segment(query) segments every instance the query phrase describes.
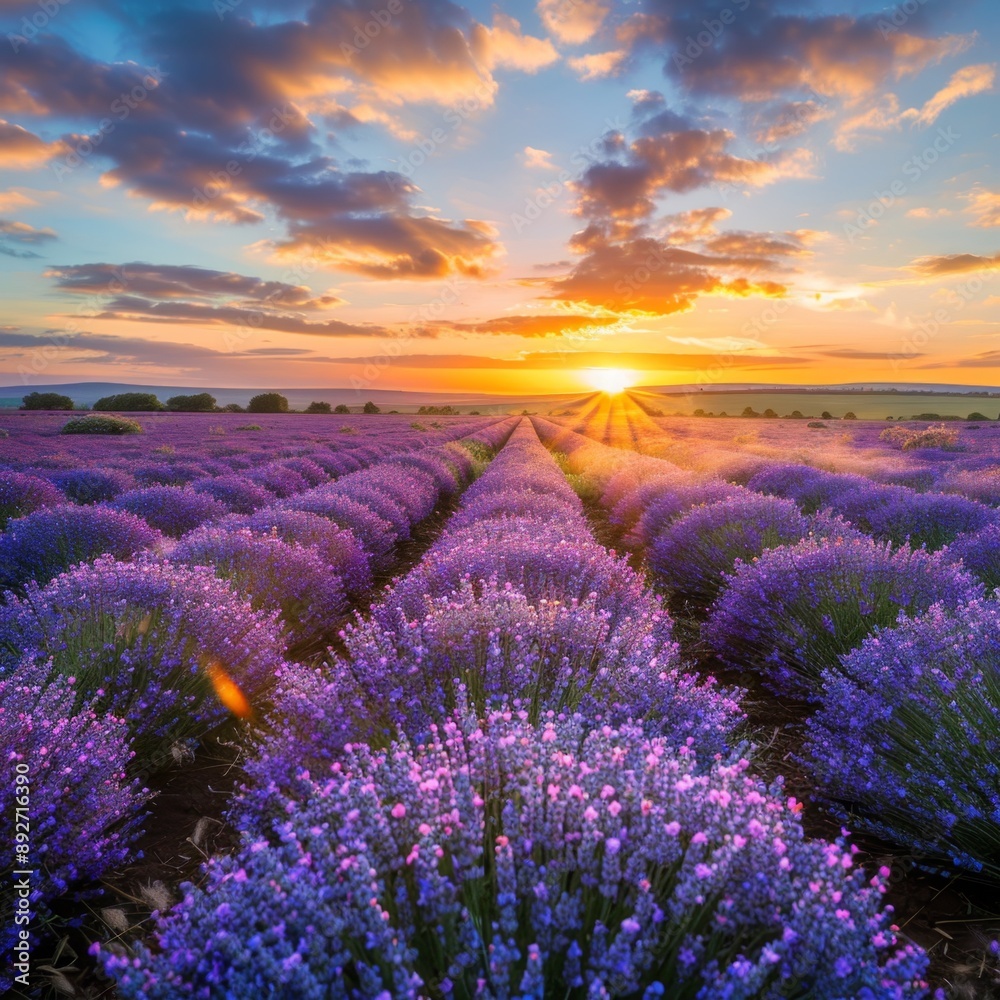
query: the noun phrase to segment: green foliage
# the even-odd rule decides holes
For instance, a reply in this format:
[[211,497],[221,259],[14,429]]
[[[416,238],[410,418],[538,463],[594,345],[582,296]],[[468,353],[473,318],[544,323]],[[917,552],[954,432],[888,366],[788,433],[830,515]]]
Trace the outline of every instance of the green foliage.
[[853,411],[849,411],[845,413],[842,419],[847,420],[856,420],[858,419],[856,415]]
[[333,413],[339,415],[345,415],[350,414],[350,408],[345,404],[338,404],[333,408]]
[[262,429],[261,425],[255,424],[243,424],[245,425],[240,425],[234,428],[234,430],[239,431],[261,431]]
[[98,434],[121,435],[142,433],[142,426],[137,422],[127,418],[109,415],[90,415],[72,419],[61,428],[60,434]]
[[826,420],[834,420],[833,414],[828,411],[824,410],[821,414],[821,419]]
[[214,412],[217,405],[216,399],[210,393],[204,392],[199,394],[187,395],[177,395],[167,399],[166,408],[171,411],[180,412]]
[[229,403],[222,407],[222,412],[235,413],[244,413],[245,409],[238,403]]
[[458,415],[460,411],[450,405],[440,406],[427,406],[425,405],[418,408],[418,415]]
[[763,417],[769,419],[773,419],[778,418],[778,414],[775,410],[771,408],[767,408],[763,413]]
[[259,394],[251,398],[247,407],[247,412],[254,413],[286,413],[289,409],[287,397],[275,392]]
[[807,425],[809,428],[818,429],[826,428],[828,425],[821,421],[810,421]]
[[971,422],[974,421],[986,421],[991,419],[976,410],[975,412],[969,414],[966,419]]
[[363,413],[368,414],[377,414],[381,413],[381,409],[373,401],[367,401],[363,407]]
[[102,397],[93,404],[92,410],[104,412],[111,411],[144,412],[154,412],[163,410],[164,407],[154,393],[126,392]]
[[416,421],[410,422],[410,428],[414,430],[421,431],[426,431],[427,427],[423,424]]
[[53,392],[42,393],[33,392],[24,396],[20,409],[25,410],[74,410],[73,400],[68,396]]
[[305,411],[308,414],[331,414],[333,411],[330,403],[322,401],[313,401],[308,406]]

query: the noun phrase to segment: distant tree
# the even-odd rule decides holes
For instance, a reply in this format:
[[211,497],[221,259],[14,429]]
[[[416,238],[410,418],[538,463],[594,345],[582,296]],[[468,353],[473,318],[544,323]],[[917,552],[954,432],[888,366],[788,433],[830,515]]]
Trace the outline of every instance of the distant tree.
[[333,412],[334,414],[343,415],[350,413],[350,408],[345,404],[338,404],[334,407]]
[[256,413],[286,413],[289,409],[287,397],[275,392],[271,392],[257,395],[251,398],[247,408],[247,412]]
[[741,415],[745,418],[756,418],[761,415],[750,406],[746,406]]
[[849,411],[845,413],[842,419],[847,420],[856,420],[858,419],[856,415],[853,411]]
[[479,410],[470,410],[470,415],[481,415],[481,414]]
[[214,412],[217,406],[217,402],[214,396],[207,392],[190,395],[179,395],[168,398],[166,408],[171,411],[180,412]]
[[823,411],[821,415],[821,419],[826,420],[833,420],[834,418],[832,414],[828,411]]
[[779,417],[776,411],[768,407],[763,413],[763,418],[773,419]]
[[313,414],[331,414],[333,411],[330,403],[321,401],[312,401],[305,410],[306,413]]
[[804,419],[804,416],[802,412],[796,409],[790,414],[790,418],[795,419]]
[[154,393],[126,392],[102,397],[94,403],[92,409],[96,411],[108,411],[151,412],[163,410],[163,405]]
[[36,391],[24,396],[20,409],[25,410],[74,410],[73,400],[68,396],[52,392],[40,393]]
[[418,408],[418,415],[457,415],[459,411],[450,405],[441,406],[425,405]]
[[983,414],[977,411],[969,414],[967,418],[968,421],[986,421],[990,419]]
[[693,411],[693,416],[697,417],[701,417],[705,416],[705,410],[702,408],[698,408]]
[[373,401],[367,401],[363,407],[363,413],[368,414],[377,414],[381,413],[381,409]]
[[221,408],[221,412],[236,413],[244,413],[245,411],[244,407],[237,403],[230,403],[225,405]]

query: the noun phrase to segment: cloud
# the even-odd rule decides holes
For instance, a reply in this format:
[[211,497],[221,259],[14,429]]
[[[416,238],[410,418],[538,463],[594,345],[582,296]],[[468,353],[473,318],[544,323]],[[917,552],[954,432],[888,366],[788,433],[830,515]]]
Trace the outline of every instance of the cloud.
[[949,209],[942,207],[935,208],[927,206],[919,206],[908,210],[905,214],[907,217],[928,220],[952,216],[953,212]]
[[610,4],[597,0],[539,0],[536,9],[547,31],[561,43],[569,45],[580,45],[590,40],[602,26],[610,11]]
[[[720,361],[717,353],[685,354],[681,353],[607,352],[599,351],[529,352],[515,358],[498,358],[459,354],[403,355],[393,358],[393,364],[402,367],[444,369],[489,369],[558,371],[613,367],[639,371],[697,371],[716,367]],[[776,366],[800,366],[803,358],[790,356],[731,353],[726,351],[726,364],[737,367],[754,368]],[[332,363],[366,365],[378,360],[366,357],[328,358]]]
[[559,168],[552,162],[552,153],[544,150],[535,148],[531,146],[525,146],[522,155],[524,166],[529,169],[537,169],[554,170]]
[[550,280],[546,298],[607,308],[620,312],[662,315],[689,310],[699,296],[707,294],[782,296],[786,290],[783,285],[771,281],[753,282],[741,276],[726,281],[719,272],[733,265],[733,261],[671,246],[650,237],[641,237],[616,243],[595,243],[568,275]]
[[230,326],[325,337],[392,336],[392,332],[383,326],[314,319],[309,315],[338,305],[343,301],[334,295],[316,296],[305,286],[186,265],[155,265],[139,262],[121,265],[99,264],[52,267],[46,273],[61,292],[76,296],[91,296],[93,303],[85,318],[138,322]]
[[989,228],[1000,226],[1000,191],[993,191],[978,187],[963,196],[968,202],[968,207],[964,209],[965,213],[973,216],[973,220],[970,225],[977,228]]
[[578,198],[578,213],[587,217],[637,220],[652,216],[656,197],[666,192],[686,193],[711,184],[733,184],[744,187],[760,187],[784,178],[810,176],[811,156],[805,150],[769,155],[759,159],[740,158],[728,151],[735,137],[729,130],[700,128],[686,118],[669,110],[661,110],[639,125],[636,137],[629,143],[621,133],[608,135],[605,145],[614,152],[612,157],[592,163],[574,185]]
[[37,200],[22,191],[12,189],[4,192],[0,192],[0,212],[7,212],[26,207],[36,207],[38,204]]
[[515,69],[529,73],[535,73],[559,59],[559,54],[549,40],[526,36],[522,33],[520,23],[516,19],[498,11],[494,16],[494,22],[491,28],[482,27],[478,29],[488,40],[486,61],[491,69],[498,66]]
[[222,296],[253,303],[304,310],[325,309],[344,303],[342,299],[332,295],[314,296],[308,287],[190,265],[157,265],[141,262],[132,262],[120,265],[102,263],[51,267],[44,275],[55,279],[56,288],[73,294],[107,295],[128,290],[129,294],[157,300],[210,299]]
[[37,259],[42,256],[34,250],[20,248],[26,246],[38,246],[58,239],[57,234],[49,228],[39,229],[28,224],[6,219],[0,219],[0,255],[20,259]]
[[37,136],[19,125],[0,119],[0,169],[36,169],[55,157],[64,154],[68,148],[61,142],[47,143]]
[[439,324],[441,328],[454,331],[493,335],[510,335],[524,337],[558,336],[576,333],[590,329],[599,330],[619,323],[618,317],[596,317],[557,313],[555,314],[523,315],[506,316],[477,322],[451,322]]
[[755,140],[766,148],[770,148],[806,132],[812,125],[832,117],[836,112],[828,104],[815,100],[781,102],[759,111],[754,118]]
[[847,360],[868,361],[914,360],[926,356],[925,354],[908,350],[904,353],[895,353],[888,351],[873,351],[849,348],[839,348],[839,349],[820,351],[820,355],[824,357]]
[[1000,270],[1000,252],[990,257],[967,253],[949,255],[927,256],[915,259],[908,268],[923,277],[935,278],[967,273],[996,270]]
[[[862,98],[888,79],[907,77],[962,51],[971,44],[975,37],[947,35],[935,38],[900,30],[885,32],[879,23],[880,15],[788,13],[774,0],[756,0],[705,45],[698,39],[705,33],[705,12],[700,5],[678,5],[669,0],[646,0],[647,21],[639,35],[639,46],[664,45],[669,53],[663,70],[691,93],[739,98],[751,102],[775,101],[790,93],[804,91],[851,101]],[[916,31],[921,19],[911,17],[906,28]]]
[[624,48],[597,53],[587,54],[582,56],[569,58],[568,64],[580,77],[584,81],[590,81],[615,75],[624,66],[629,54]]
[[993,90],[996,72],[996,64],[978,64],[968,66],[958,70],[951,77],[947,85],[939,91],[918,110],[909,111],[904,114],[918,125],[926,126],[932,124],[942,112],[962,98]]
[[1000,368],[1000,351],[989,351],[970,357],[952,360],[929,363],[919,366],[923,369],[964,368]]

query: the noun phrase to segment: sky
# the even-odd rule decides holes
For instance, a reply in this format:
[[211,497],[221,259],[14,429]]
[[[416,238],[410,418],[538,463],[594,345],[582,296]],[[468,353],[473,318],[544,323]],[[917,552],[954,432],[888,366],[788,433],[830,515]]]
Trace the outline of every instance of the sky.
[[994,0],[908,0],[896,6],[853,0],[546,0],[458,5],[447,0],[31,0],[0,1],[0,381],[25,385],[86,381],[215,386],[325,386],[432,391],[575,392],[608,382],[660,384],[897,382],[1000,385],[1000,176],[998,172],[1000,7]]

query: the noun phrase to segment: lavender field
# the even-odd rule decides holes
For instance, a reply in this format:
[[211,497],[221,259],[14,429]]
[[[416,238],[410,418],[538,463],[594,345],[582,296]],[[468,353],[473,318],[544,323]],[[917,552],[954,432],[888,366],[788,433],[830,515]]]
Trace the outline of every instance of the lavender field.
[[624,393],[562,417],[467,417],[139,414],[140,434],[61,435],[67,413],[0,416],[0,760],[0,811],[15,833],[2,864],[3,989],[21,997],[395,1000],[399,998],[939,998],[1000,996],[1000,478],[1000,424],[660,418]]

